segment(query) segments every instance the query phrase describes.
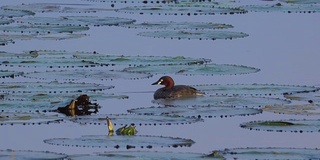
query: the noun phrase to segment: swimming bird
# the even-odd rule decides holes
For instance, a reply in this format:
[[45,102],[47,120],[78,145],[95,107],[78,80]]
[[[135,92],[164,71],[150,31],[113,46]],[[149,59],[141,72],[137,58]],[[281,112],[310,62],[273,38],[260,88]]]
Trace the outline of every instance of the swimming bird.
[[166,87],[159,88],[154,94],[154,99],[172,99],[182,97],[191,97],[199,95],[203,95],[203,93],[199,92],[197,89],[190,86],[184,85],[174,85],[174,80],[169,76],[163,76],[156,82],[151,85],[163,85]]

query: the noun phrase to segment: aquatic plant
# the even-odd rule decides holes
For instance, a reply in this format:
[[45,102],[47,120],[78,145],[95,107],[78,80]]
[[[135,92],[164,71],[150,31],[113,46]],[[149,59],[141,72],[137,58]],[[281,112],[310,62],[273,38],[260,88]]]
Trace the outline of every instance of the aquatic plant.
[[245,107],[263,107],[267,105],[280,104],[287,104],[291,102],[277,98],[268,98],[258,97],[238,96],[221,96],[211,95],[209,96],[200,96],[193,98],[170,99],[161,99],[155,100],[152,102],[159,104],[169,106],[224,106]]
[[194,15],[201,15],[230,14],[242,14],[247,12],[246,10],[238,8],[234,8],[222,7],[216,5],[216,3],[206,2],[201,3],[193,2],[195,3],[189,2],[191,3],[182,3],[165,5],[143,6],[132,6],[118,9],[115,11],[120,12],[132,14],[138,14],[143,15],[141,14],[158,15],[189,15],[187,16]]
[[157,107],[152,106],[154,107],[132,109],[128,110],[129,113],[133,113],[141,115],[166,115],[179,116],[188,117],[209,118],[214,118],[219,117],[223,118],[225,117],[242,116],[253,115],[262,113],[262,109],[246,108],[239,108],[228,106],[188,106],[190,107],[182,106],[177,106],[169,107],[171,106],[159,107],[161,106]]
[[281,159],[317,159],[317,158],[319,154],[319,149],[299,148],[284,148],[268,147],[262,148],[249,147],[247,148],[228,148],[224,150],[218,151],[214,151],[213,154],[205,156],[205,157],[209,158],[238,159],[268,159],[272,160]]
[[[24,4],[24,3],[20,5],[12,5],[2,6],[1,8],[5,10],[11,10],[23,12],[30,12],[32,13],[37,12],[41,13],[50,12],[69,13],[94,13],[104,11],[110,11],[110,9],[100,8],[90,8],[89,5],[83,4],[76,4],[56,3],[38,3]],[[82,6],[87,6],[85,7]]]
[[319,119],[313,120],[315,119],[290,119],[288,120],[284,120],[264,121],[254,121],[242,123],[240,126],[244,128],[252,130],[262,131],[287,132],[299,133],[308,132],[320,132],[320,121]]
[[193,85],[193,87],[197,88],[197,89],[206,93],[214,94],[219,95],[242,95],[261,96],[285,95],[297,93],[304,93],[313,92],[319,90],[319,88],[312,86],[301,86],[289,85],[267,84],[258,84],[254,83],[256,84],[211,84],[197,85]]
[[238,65],[220,64],[205,64],[181,65],[177,65],[173,64],[175,65],[142,65],[134,67],[129,67],[124,69],[124,71],[128,71],[143,72],[153,74],[171,74],[192,75],[204,75],[208,76],[219,75],[230,75],[245,74],[254,73],[260,71],[260,70],[256,68]]
[[75,69],[71,70],[59,70],[38,72],[38,71],[26,73],[23,77],[41,80],[49,80],[68,81],[72,81],[88,79],[103,80],[125,79],[137,80],[138,79],[148,78],[152,76],[151,74],[139,72],[128,72],[112,70],[94,69]]
[[0,70],[0,78],[13,78],[17,76],[21,76],[25,73],[16,71],[4,70]]
[[112,120],[114,126],[123,126],[129,124],[134,124],[135,126],[150,125],[155,125],[153,126],[160,125],[180,125],[194,123],[203,121],[201,118],[195,117],[171,116],[169,115],[147,115],[127,114],[98,114],[94,115],[88,116],[75,117],[70,119],[71,121],[82,124],[93,125],[109,125],[107,124],[107,120],[106,116]]
[[195,153],[185,153],[167,152],[163,152],[157,151],[159,152],[143,151],[115,151],[111,152],[107,152],[93,155],[74,155],[68,156],[73,160],[82,160],[89,159],[96,160],[103,159],[114,160],[118,160],[137,159],[142,158],[145,160],[150,160],[155,159],[156,156],[158,160],[159,159],[171,159],[180,160],[184,159],[203,160],[203,156],[205,156],[205,154]]
[[320,1],[318,0],[280,0],[280,1],[291,4],[315,4],[320,3]]
[[[11,19],[8,19],[0,18],[0,25],[5,25],[15,22]],[[1,14],[0,13],[0,15],[1,15]]]
[[52,115],[53,114],[49,115],[43,113],[33,112],[0,112],[0,125],[14,125],[18,124],[25,125],[36,125],[54,123],[59,123],[64,120],[56,114]]
[[310,5],[306,4],[309,3],[307,2],[304,4],[286,4],[280,3],[264,5],[251,5],[239,7],[252,12],[275,12],[294,13],[319,13],[320,11],[320,6],[318,5]]
[[[6,32],[7,34],[11,32],[14,32],[24,34],[32,34],[30,35],[37,34],[43,34],[43,35],[47,34],[66,33],[71,33],[85,31],[89,30],[89,27],[72,25],[66,26],[68,25],[51,25],[47,24],[49,25],[30,25],[14,26],[8,25],[4,26],[0,26],[0,31]],[[37,37],[36,35],[33,37]]]
[[0,155],[0,160],[17,159],[44,159],[57,160],[66,159],[67,157],[67,155],[59,153],[52,152],[46,151],[41,151],[23,150],[14,150],[8,149],[6,150],[0,150],[1,156]]
[[135,20],[125,18],[115,17],[108,17],[88,16],[63,16],[59,17],[36,17],[18,18],[14,20],[19,24],[24,24],[41,25],[45,26],[48,25],[55,26],[53,25],[66,26],[106,26],[121,25],[130,24],[135,22]]
[[263,108],[264,111],[276,113],[283,114],[300,115],[320,115],[320,104],[316,104],[310,103],[312,104],[296,104],[278,105],[268,105]]
[[0,92],[5,93],[15,94],[22,93],[35,94],[40,93],[44,94],[45,93],[54,93],[58,94],[71,93],[88,93],[88,91],[96,92],[97,91],[101,91],[114,88],[114,86],[110,85],[106,85],[91,83],[80,83],[70,82],[60,83],[56,81],[51,81],[53,82],[4,82],[0,83]]
[[304,101],[310,103],[320,104],[320,92],[318,91],[314,91],[316,92],[303,92],[297,93],[285,94],[284,96],[288,99],[293,100]]
[[221,31],[214,31],[208,30],[210,31],[198,30],[176,30],[172,31],[156,31],[146,32],[142,32],[138,34],[139,36],[152,37],[156,38],[175,39],[189,39],[208,40],[227,39],[231,40],[232,39],[239,38],[243,38],[249,36],[248,34],[241,32]]
[[159,22],[151,22],[135,23],[131,24],[121,25],[122,27],[131,28],[152,29],[156,29],[167,30],[171,29],[172,30],[187,30],[185,29],[192,30],[199,30],[224,29],[233,28],[233,26],[229,24],[224,24],[208,22],[182,22],[166,21],[163,21]]
[[178,147],[189,147],[195,142],[190,139],[177,138],[160,136],[145,136],[141,135],[131,136],[119,136],[97,135],[86,135],[78,138],[57,138],[47,139],[43,142],[52,145],[64,146],[71,147],[87,147],[110,148],[114,148],[119,149],[123,148],[128,149],[136,149],[147,148],[149,149],[154,148],[171,147],[175,148]]
[[10,9],[3,6],[0,9],[0,13],[1,17],[13,18],[16,17],[31,16],[35,15],[35,13],[31,11],[21,10]]

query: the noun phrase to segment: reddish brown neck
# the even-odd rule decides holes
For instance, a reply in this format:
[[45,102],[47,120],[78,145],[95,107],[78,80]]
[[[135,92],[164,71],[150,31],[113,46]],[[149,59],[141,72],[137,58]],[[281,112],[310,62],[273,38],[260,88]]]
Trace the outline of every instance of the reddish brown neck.
[[174,82],[172,78],[170,77],[165,77],[163,80],[162,84],[165,85],[165,88],[172,88],[174,86]]

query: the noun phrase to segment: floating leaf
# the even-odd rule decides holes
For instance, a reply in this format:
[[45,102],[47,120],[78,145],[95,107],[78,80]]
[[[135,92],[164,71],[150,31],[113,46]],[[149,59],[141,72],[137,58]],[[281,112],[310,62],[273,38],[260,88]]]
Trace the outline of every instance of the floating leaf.
[[287,85],[267,84],[208,84],[206,85],[194,85],[193,87],[197,88],[198,90],[203,91],[207,93],[214,93],[220,95],[248,95],[257,96],[278,95],[285,94],[285,95],[294,93],[307,92],[313,92],[319,90],[319,88],[312,86],[301,86]]
[[4,70],[0,70],[0,78],[10,78],[8,77],[13,78],[17,76],[21,76],[25,73],[21,72],[13,71]]
[[216,4],[217,3],[206,2],[200,3],[194,2],[196,3],[181,3],[169,5],[144,6],[137,6],[122,8],[116,10],[117,12],[121,12],[133,14],[141,14],[160,15],[205,15],[226,14],[242,14],[247,12],[248,11],[238,8],[231,8],[215,6]]
[[30,11],[23,10],[19,10],[9,9],[4,6],[3,5],[0,9],[0,13],[1,17],[7,17],[11,18],[16,17],[31,16],[36,14]]
[[278,3],[277,4],[269,5],[251,5],[240,7],[242,8],[249,11],[256,12],[276,12],[295,13],[319,13],[320,11],[320,6],[318,5],[310,5],[304,4],[306,5],[300,4],[292,4],[290,5]]
[[76,69],[72,70],[66,70],[54,71],[38,72],[26,73],[24,77],[37,79],[41,80],[45,79],[46,80],[58,80],[71,81],[87,79],[103,80],[124,79],[130,79],[134,80],[137,79],[148,78],[152,76],[153,75],[145,73],[137,72],[127,72],[111,70],[93,70],[79,69]]
[[40,113],[33,113],[27,112],[29,113],[19,112],[0,112],[0,125],[10,125],[19,124],[28,125],[41,124],[58,123],[64,120],[62,119],[64,118],[58,117],[58,115],[48,115]]
[[8,37],[2,37],[2,35],[0,35],[0,46],[4,46],[10,44],[8,43],[13,43],[15,42],[11,39],[8,39]]
[[295,4],[313,4],[320,3],[320,1],[318,0],[279,0],[286,3]]
[[195,58],[180,56],[173,57],[169,56],[141,56],[115,55],[104,54],[92,53],[83,54],[85,53],[80,53],[78,54],[74,54],[74,57],[87,61],[91,61],[102,65],[127,65],[131,66],[148,65],[172,64],[203,64],[211,61],[212,60],[201,58]]
[[100,8],[92,8],[88,7],[89,5],[84,4],[80,4],[52,3],[34,3],[30,4],[26,4],[11,6],[3,6],[2,8],[6,10],[12,10],[30,12],[40,12],[42,13],[47,12],[51,12],[70,13],[94,13],[100,11],[110,11],[110,9]]
[[154,74],[172,74],[191,75],[228,75],[245,74],[254,73],[260,71],[259,69],[251,67],[237,65],[219,64],[207,64],[203,65],[144,65],[133,67],[125,68],[124,71],[133,71],[149,73]]
[[197,118],[203,117],[207,118],[224,117],[240,116],[253,115],[257,114],[262,113],[262,109],[244,108],[238,108],[227,106],[195,106],[191,107],[179,106],[171,107],[167,106],[165,107],[156,107],[142,108],[132,109],[128,110],[129,113],[133,113],[141,115],[175,115],[187,117],[199,117]]
[[312,120],[302,119],[304,120],[290,119],[292,120],[288,120],[268,121],[254,121],[243,123],[240,126],[247,129],[261,131],[259,130],[266,131],[287,132],[293,132],[297,133],[308,132],[320,132],[320,120]]
[[176,138],[171,137],[155,136],[143,136],[139,135],[133,136],[118,136],[96,135],[87,135],[79,138],[69,139],[71,138],[58,138],[48,139],[44,140],[44,142],[51,145],[55,145],[73,147],[87,147],[110,148],[121,148],[132,149],[161,147],[175,147],[173,148],[180,147],[190,146],[195,142],[190,139]]
[[86,94],[90,97],[92,101],[111,99],[126,99],[129,97],[125,95],[119,95],[103,93],[103,92],[98,93],[86,92],[75,92],[59,93],[61,92],[55,93],[39,93],[33,94],[25,92],[26,93],[12,94],[7,95],[7,94],[0,95],[2,99],[1,104],[0,102],[0,107],[2,111],[41,111],[45,112],[50,111],[56,111],[58,107],[64,107],[67,105],[74,99],[81,95]]
[[[217,157],[218,156],[220,157],[218,158],[229,159],[267,159],[271,160],[286,159],[318,159],[319,157],[319,149],[295,148],[277,148],[267,147],[265,148],[242,148],[226,149],[223,151],[219,151],[215,152]],[[213,158],[216,156],[213,156],[209,155],[208,158]]]
[[49,25],[56,26],[54,25],[73,26],[104,26],[119,25],[130,24],[134,22],[135,22],[135,20],[123,18],[115,17],[107,17],[87,16],[65,16],[61,17],[32,17],[16,19],[16,22],[25,24],[42,25],[47,26],[45,25]]
[[[24,34],[41,34],[68,33],[72,33],[76,32],[85,31],[89,30],[89,27],[83,26],[78,26],[72,25],[74,26],[68,25],[30,25],[14,26],[8,25],[10,26],[0,26],[0,31],[7,32],[14,32]],[[36,35],[35,37],[37,37]]]
[[100,54],[96,52],[70,52],[66,51],[44,50],[40,50],[38,51],[31,51],[23,53],[16,53],[0,52],[0,54],[3,58],[3,66],[32,67],[41,67],[45,66],[47,68],[65,68],[86,67],[109,66],[122,65],[129,66],[148,65],[171,64],[203,64],[207,63],[211,61],[210,59],[200,58],[195,58],[180,56],[173,57],[169,56],[140,56],[118,55]]
[[[6,19],[0,18],[0,25],[5,25],[15,22],[11,19]],[[1,13],[1,8],[0,11]],[[0,15],[1,15],[1,14],[0,13]]]
[[98,115],[84,116],[78,117],[71,119],[73,121],[82,124],[104,125],[107,125],[107,121],[106,117],[110,118],[115,126],[120,125],[122,126],[127,124],[144,125],[169,125],[188,124],[197,122],[201,122],[202,120],[201,118],[191,117],[173,116],[163,115],[159,116],[153,115],[155,116],[147,115],[126,114],[96,114]]
[[154,160],[156,156],[156,159],[170,159],[175,160],[192,159],[194,160],[199,159],[203,160],[203,158],[204,154],[196,153],[184,153],[166,152],[162,152],[136,151],[114,151],[112,152],[107,152],[95,155],[80,155],[68,156],[73,160],[85,160],[89,159],[94,160],[102,160],[106,159],[111,160],[120,160],[135,159]]
[[1,156],[0,155],[0,160],[9,160],[7,159],[21,160],[30,159],[28,160],[34,159],[32,160],[40,159],[44,159],[57,160],[66,159],[67,157],[67,155],[59,153],[50,152],[46,151],[40,151],[22,150],[11,150],[7,149],[9,150],[0,150]]
[[207,22],[178,22],[170,21],[168,22],[146,22],[137,24],[133,24],[121,25],[124,27],[129,28],[133,28],[152,29],[171,29],[175,30],[188,29],[196,30],[215,29],[224,29],[233,28],[233,25],[215,23]]
[[78,93],[92,91],[100,91],[114,88],[114,86],[108,85],[110,86],[100,85],[102,84],[88,83],[78,83],[70,82],[60,83],[56,81],[52,81],[54,82],[4,82],[0,83],[0,92],[13,94],[16,93],[55,93],[59,94],[66,93]]
[[264,111],[276,113],[285,114],[302,115],[320,115],[320,105],[318,104],[292,104],[288,105],[268,105],[263,108]]
[[248,34],[241,32],[220,31],[216,31],[206,30],[207,31],[202,30],[190,31],[186,30],[184,31],[180,30],[177,30],[173,31],[161,31],[143,32],[138,34],[138,35],[148,37],[160,38],[177,39],[192,39],[207,40],[226,39],[243,38],[249,36]]
[[226,106],[245,107],[263,107],[267,105],[280,104],[286,104],[290,103],[288,101],[275,98],[252,97],[251,97],[239,96],[200,96],[193,98],[173,99],[161,99],[155,100],[152,102],[164,105],[173,106]]
[[34,37],[34,39],[43,40],[61,40],[74,39],[81,38],[89,35],[85,34],[75,33],[56,33],[58,34],[53,34],[39,35],[36,37]]
[[304,92],[300,93],[286,94],[285,97],[291,100],[306,101],[310,103],[313,103],[320,104],[320,92],[318,91],[316,92]]

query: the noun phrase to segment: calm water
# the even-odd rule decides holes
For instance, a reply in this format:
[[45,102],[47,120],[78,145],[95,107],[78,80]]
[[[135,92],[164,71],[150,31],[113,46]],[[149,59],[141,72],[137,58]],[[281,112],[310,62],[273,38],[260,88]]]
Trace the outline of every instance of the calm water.
[[[260,68],[260,72],[246,75],[226,76],[182,76],[172,75],[177,84],[200,84],[215,83],[219,84],[232,83],[269,83],[295,85],[320,85],[319,63],[320,55],[320,47],[319,43],[320,35],[320,14],[290,14],[277,12],[271,13],[250,13],[242,15],[192,16],[155,16],[123,14],[123,13],[110,12],[96,13],[97,15],[122,17],[135,19],[139,22],[152,21],[200,21],[231,24],[235,27],[228,30],[248,33],[249,37],[231,40],[218,40],[214,41],[158,39],[136,36],[143,29],[130,29],[119,27],[93,27],[87,32],[90,36],[78,39],[59,41],[41,41],[37,40],[21,41],[5,46],[0,46],[0,51],[10,51],[19,52],[27,50],[41,50],[39,49],[78,51],[96,51],[100,53],[124,55],[163,55],[210,58],[214,63],[225,64],[234,64],[245,65]],[[239,127],[239,123],[255,120],[267,120],[293,118],[320,118],[309,116],[296,116],[280,115],[265,112],[254,116],[205,119],[205,123],[197,123],[189,125],[158,126],[138,127],[139,135],[156,135],[189,138],[197,142],[191,147],[174,149],[170,148],[156,149],[157,150],[167,150],[181,152],[187,152],[208,153],[213,150],[237,147],[293,147],[320,148],[320,133],[283,133],[250,131]],[[107,133],[107,126],[84,126],[66,122],[67,123],[33,126],[0,126],[0,149],[33,150],[43,150],[70,154],[102,152],[107,150],[101,149],[62,147],[44,144],[43,140],[48,138],[77,137],[84,135],[102,135]],[[127,100],[108,100],[99,102],[103,107],[99,113],[125,113],[127,109],[152,106],[153,92],[160,86],[150,86],[162,75],[156,75],[149,79],[106,81],[100,83],[115,85],[116,88],[107,92],[126,94],[131,98]],[[0,6],[9,4],[20,3],[6,0],[1,0]],[[71,3],[86,3],[75,0]],[[1,81],[13,81],[9,79],[1,79]],[[92,3],[97,6],[102,3]],[[29,2],[43,2],[34,0]],[[22,81],[18,77],[15,81]],[[109,7],[109,4],[101,4]]]

